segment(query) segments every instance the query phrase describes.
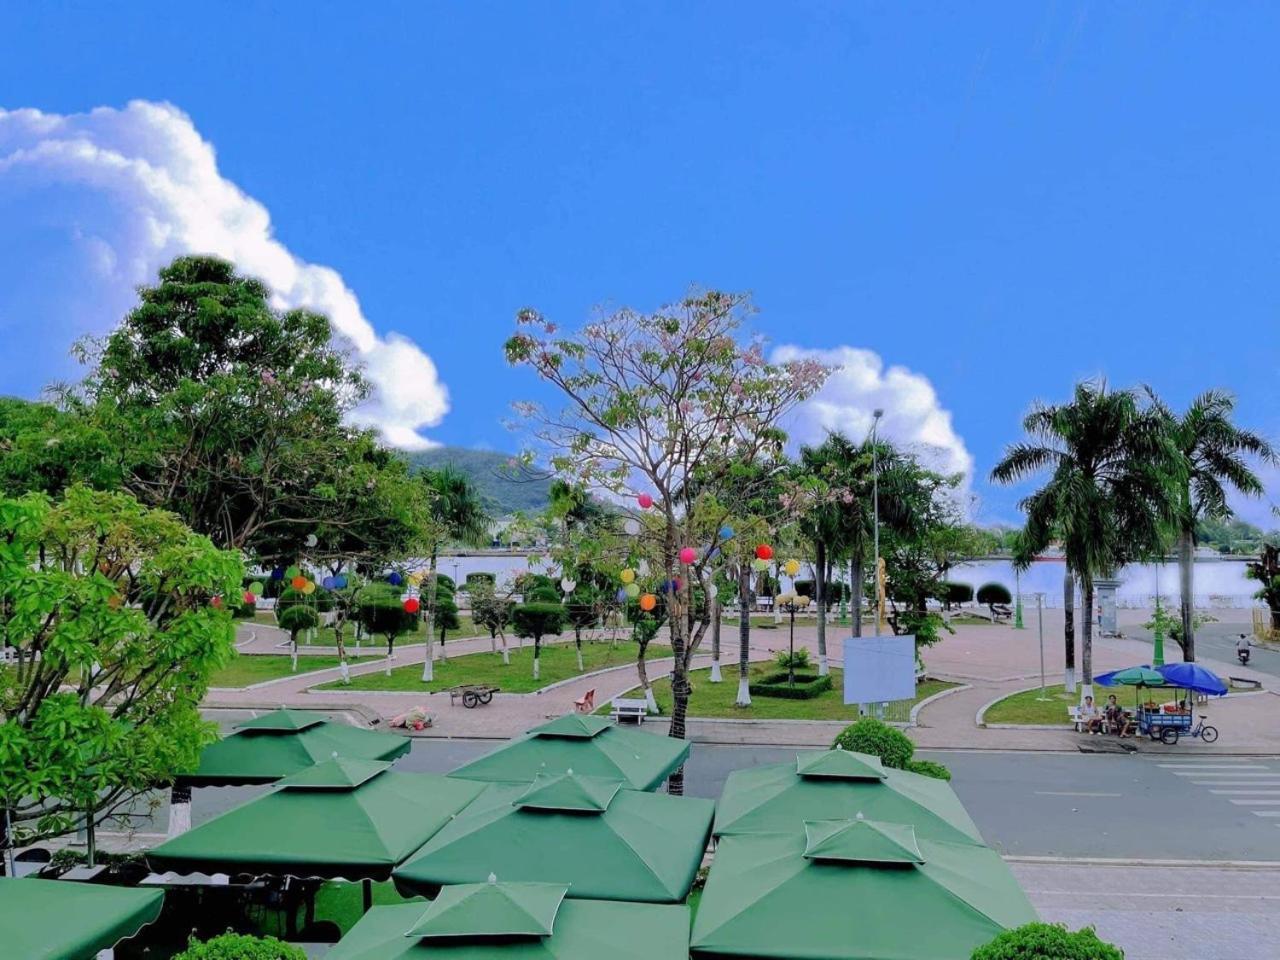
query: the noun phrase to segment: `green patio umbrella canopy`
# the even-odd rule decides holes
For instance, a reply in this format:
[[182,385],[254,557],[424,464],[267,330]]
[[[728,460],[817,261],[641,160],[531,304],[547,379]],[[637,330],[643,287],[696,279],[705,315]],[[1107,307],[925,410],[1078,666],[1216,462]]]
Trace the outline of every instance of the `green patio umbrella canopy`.
[[568,897],[645,902],[682,902],[687,897],[707,844],[714,808],[712,801],[622,789],[618,782],[571,773],[538,777],[533,784],[494,785],[395,872],[396,886],[404,893],[430,892],[440,885],[480,882],[492,873],[506,881],[567,883]]
[[492,752],[453,771],[453,776],[476,780],[513,783],[530,782],[540,774],[559,774],[571,769],[581,774],[618,780],[634,790],[653,790],[686,761],[690,747],[687,741],[617,726],[606,717],[569,714],[542,725]]
[[388,762],[338,759],[320,763],[280,782],[275,790],[238,807],[152,849],[146,857],[152,869],[178,872],[386,879],[394,867],[425,842],[485,789],[481,784],[441,776],[390,771]]
[[725,838],[720,842],[693,927],[691,949],[695,958],[742,956],[830,960],[958,960],[1005,930],[1037,919],[1035,911],[1002,859],[988,847],[920,839],[910,825],[857,820],[808,821],[804,834],[766,834]]
[[358,728],[312,712],[280,709],[237,725],[234,733],[204,748],[197,771],[178,778],[179,784],[189,786],[225,786],[270,783],[336,756],[353,759],[391,761],[407,753],[412,745],[408,738]]
[[689,910],[686,906],[564,899],[566,885],[502,883],[446,886],[432,904],[413,903],[372,908],[329,953],[328,960],[601,960],[688,960]]
[[119,941],[135,935],[143,926],[154,921],[162,910],[163,892],[159,890],[115,887],[63,881],[0,878],[0,955],[25,960],[90,960],[100,951],[114,947]]
[[934,778],[883,767],[877,757],[850,751],[835,750],[800,753],[795,762],[740,769],[730,774],[718,802],[713,834],[721,836],[763,833],[803,832],[804,821],[855,817],[860,813],[869,819],[912,824],[921,838],[980,844],[983,838],[948,783]]
[[1120,685],[1133,686],[1164,687],[1169,685],[1163,675],[1158,671],[1146,666],[1136,666],[1100,675],[1094,678],[1096,682],[1103,686],[1111,686]]

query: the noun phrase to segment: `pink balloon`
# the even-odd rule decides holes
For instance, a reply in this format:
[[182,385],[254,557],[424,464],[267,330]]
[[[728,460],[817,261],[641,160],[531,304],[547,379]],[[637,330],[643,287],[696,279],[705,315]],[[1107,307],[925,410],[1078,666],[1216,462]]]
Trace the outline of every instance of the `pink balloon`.
[[637,498],[637,502],[642,509],[649,509],[653,504],[653,499],[651,495],[647,493],[640,493]]
[[692,564],[696,558],[696,552],[694,548],[690,547],[683,547],[679,553],[679,558],[682,563],[687,564]]

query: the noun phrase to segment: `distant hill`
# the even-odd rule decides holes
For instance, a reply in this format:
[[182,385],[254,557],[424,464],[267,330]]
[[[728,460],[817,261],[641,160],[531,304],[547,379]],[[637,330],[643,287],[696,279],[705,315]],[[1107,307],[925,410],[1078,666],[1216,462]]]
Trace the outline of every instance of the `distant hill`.
[[517,512],[530,513],[541,511],[549,502],[550,479],[524,479],[520,470],[508,467],[512,455],[491,451],[449,446],[444,446],[408,454],[409,461],[414,467],[435,468],[448,464],[452,465],[472,481],[484,499],[488,510],[496,517]]

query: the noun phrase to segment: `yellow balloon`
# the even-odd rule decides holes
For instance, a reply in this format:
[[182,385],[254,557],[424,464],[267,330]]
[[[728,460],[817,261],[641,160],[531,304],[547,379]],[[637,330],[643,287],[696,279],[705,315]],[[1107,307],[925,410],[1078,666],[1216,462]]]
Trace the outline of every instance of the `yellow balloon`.
[[794,576],[799,572],[800,564],[796,559],[788,559],[784,565],[784,570],[788,576]]
[[634,582],[636,575],[634,570],[629,568],[621,570],[620,578],[623,584],[629,584]]
[[304,595],[310,595],[315,592],[316,586],[314,582],[308,581],[301,591]]

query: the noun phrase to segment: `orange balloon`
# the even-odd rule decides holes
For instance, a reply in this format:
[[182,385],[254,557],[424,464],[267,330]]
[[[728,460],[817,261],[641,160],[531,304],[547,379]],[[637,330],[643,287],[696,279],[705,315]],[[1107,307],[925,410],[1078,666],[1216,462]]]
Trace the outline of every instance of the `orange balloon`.
[[304,589],[308,581],[306,577],[300,575],[293,578],[292,577],[291,584],[294,589],[300,591]]
[[647,612],[653,610],[656,605],[656,598],[653,594],[645,593],[639,599],[639,605],[642,610]]

